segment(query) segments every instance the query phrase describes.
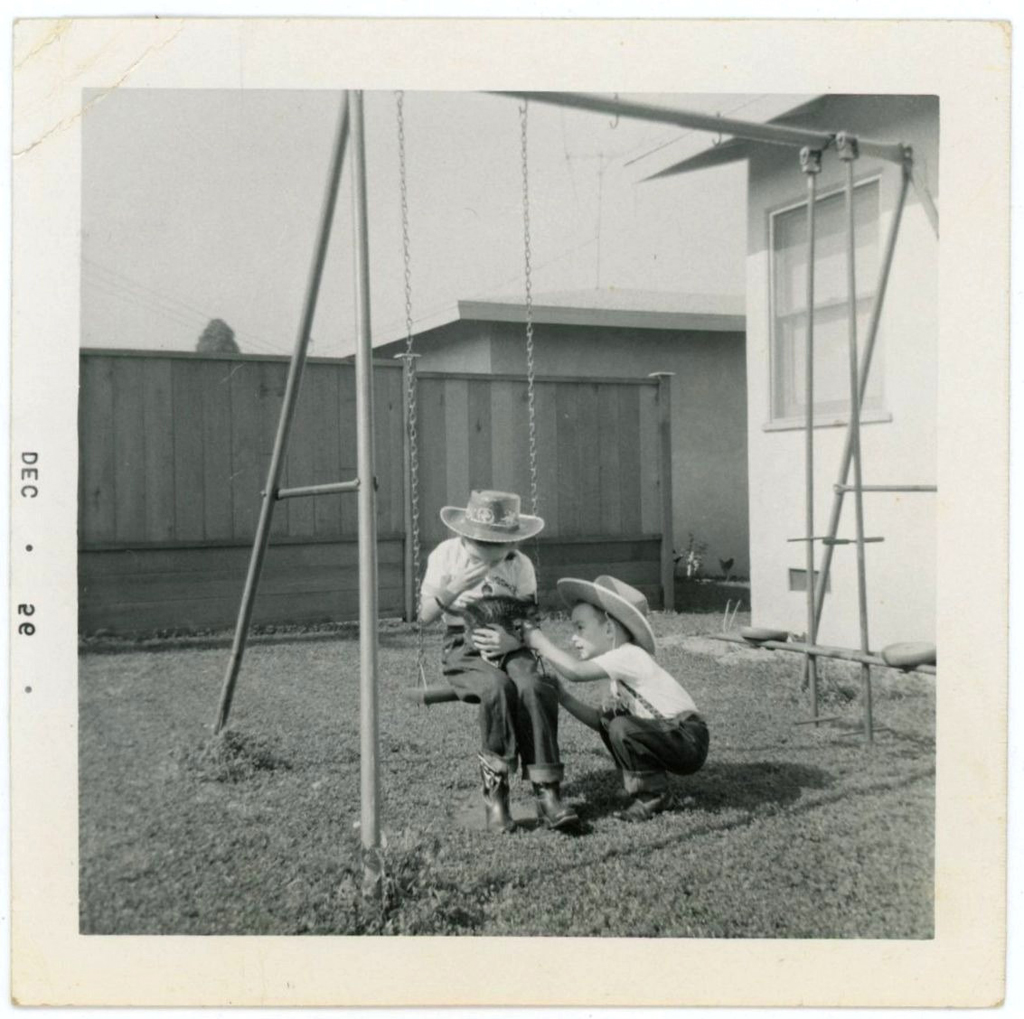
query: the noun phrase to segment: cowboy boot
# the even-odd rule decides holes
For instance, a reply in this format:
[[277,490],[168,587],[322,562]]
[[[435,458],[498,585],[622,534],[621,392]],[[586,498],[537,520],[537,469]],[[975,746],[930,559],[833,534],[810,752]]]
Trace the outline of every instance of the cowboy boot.
[[486,825],[487,830],[502,833],[509,833],[515,830],[516,825],[511,816],[509,801],[508,766],[505,761],[496,755],[487,751],[478,753],[484,794]]
[[546,783],[535,783],[533,785],[538,818],[548,827],[558,830],[572,829],[579,826],[580,820],[575,811],[569,806],[563,803],[560,798],[560,786],[558,782]]

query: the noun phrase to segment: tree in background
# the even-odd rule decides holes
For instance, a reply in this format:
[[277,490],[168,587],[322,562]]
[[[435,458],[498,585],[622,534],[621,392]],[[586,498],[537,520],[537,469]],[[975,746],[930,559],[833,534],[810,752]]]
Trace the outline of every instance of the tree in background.
[[235,332],[222,320],[216,317],[208,323],[198,340],[196,350],[205,353],[237,353],[241,350],[235,340]]

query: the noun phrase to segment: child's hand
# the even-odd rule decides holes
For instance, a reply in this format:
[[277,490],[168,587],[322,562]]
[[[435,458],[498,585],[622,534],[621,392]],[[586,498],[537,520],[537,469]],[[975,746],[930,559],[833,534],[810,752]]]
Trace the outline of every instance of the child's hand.
[[521,645],[517,638],[499,626],[494,626],[473,630],[473,644],[486,658],[499,658],[518,649]]
[[602,699],[601,706],[601,714],[612,715],[630,714],[627,702],[618,695],[609,693]]
[[457,570],[447,578],[445,588],[449,597],[444,599],[449,604],[464,592],[476,586],[486,575],[490,569],[490,565],[481,561],[474,561]]

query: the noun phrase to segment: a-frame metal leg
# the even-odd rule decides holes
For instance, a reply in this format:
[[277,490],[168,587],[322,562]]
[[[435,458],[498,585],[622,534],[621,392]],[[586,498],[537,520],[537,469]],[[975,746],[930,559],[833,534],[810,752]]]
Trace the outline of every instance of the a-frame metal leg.
[[301,320],[291,361],[269,469],[263,495],[258,523],[234,635],[232,649],[221,692],[214,729],[218,734],[227,723],[237,679],[246,645],[256,592],[269,539],[273,511],[277,496],[278,485],[309,343],[331,231],[349,132],[349,105],[346,93],[343,99],[304,303]]
[[[881,313],[883,307],[901,221],[910,180],[910,166],[905,164],[899,195],[894,209],[866,336],[864,353],[860,364],[857,401],[858,415],[862,406],[876,341]],[[827,535],[831,542],[837,537],[843,503],[852,457],[852,428],[855,418],[851,413],[835,489]],[[829,542],[825,542],[815,592],[815,627],[820,627],[826,587],[830,572],[832,558],[835,546]]]

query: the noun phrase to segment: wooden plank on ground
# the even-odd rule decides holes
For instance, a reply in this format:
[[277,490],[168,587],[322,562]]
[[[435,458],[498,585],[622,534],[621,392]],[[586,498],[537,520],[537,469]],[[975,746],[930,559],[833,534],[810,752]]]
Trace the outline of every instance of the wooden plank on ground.
[[146,517],[144,531],[146,540],[158,541],[174,539],[175,525],[174,466],[174,423],[172,403],[172,362],[165,358],[141,362],[142,372],[141,384],[142,394],[145,461],[144,476]]
[[173,385],[174,433],[175,537],[180,541],[199,540],[205,538],[203,489],[204,477],[203,416],[201,385],[202,362],[174,361],[172,373]]
[[113,445],[114,423],[112,359],[100,356],[84,356],[80,358],[81,390],[79,442],[83,497],[80,513],[80,540],[86,548],[92,541],[112,541],[115,536],[114,450]]
[[204,533],[207,539],[228,539],[234,535],[234,522],[231,475],[232,471],[231,445],[232,441],[231,377],[232,363],[223,361],[212,361],[204,364],[198,378],[202,408],[204,457],[203,462],[203,490]]
[[623,385],[618,387],[619,413],[619,449],[621,531],[625,533],[638,533],[642,528],[641,490],[640,407],[640,386]]
[[613,385],[600,385],[598,389],[599,418],[598,422],[600,477],[600,530],[596,533],[607,534],[617,534],[622,532],[621,496],[622,478],[620,468],[620,447],[618,390],[622,387]]

